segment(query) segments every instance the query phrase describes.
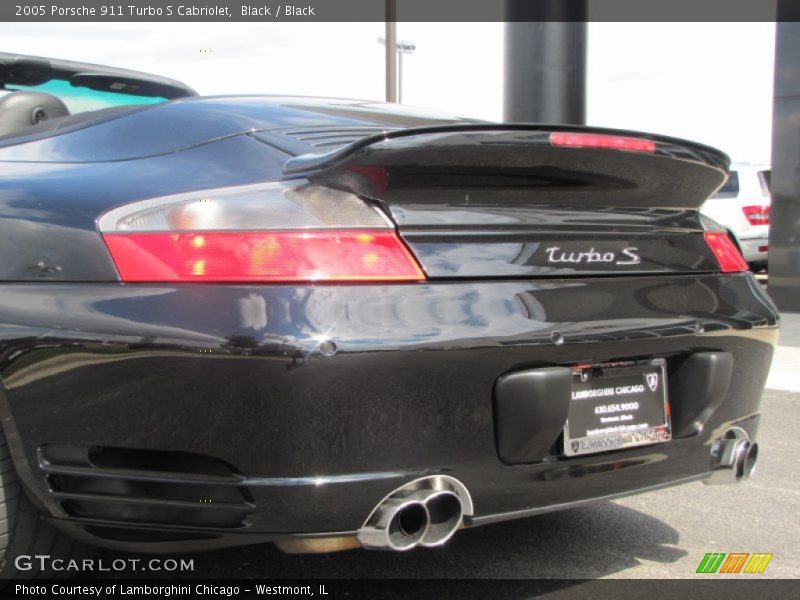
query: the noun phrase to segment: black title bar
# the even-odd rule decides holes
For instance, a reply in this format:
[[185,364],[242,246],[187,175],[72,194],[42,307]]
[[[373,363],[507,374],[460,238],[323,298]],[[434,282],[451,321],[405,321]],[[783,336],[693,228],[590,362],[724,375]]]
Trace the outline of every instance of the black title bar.
[[[800,21],[800,0],[395,0],[396,22],[411,22],[608,21],[644,22],[651,21],[693,22],[746,21]],[[315,22],[381,22],[386,20],[386,2],[382,0],[300,0],[287,2],[283,0],[3,0],[0,4],[0,22],[60,22],[83,21],[108,22],[268,22],[272,21]]]

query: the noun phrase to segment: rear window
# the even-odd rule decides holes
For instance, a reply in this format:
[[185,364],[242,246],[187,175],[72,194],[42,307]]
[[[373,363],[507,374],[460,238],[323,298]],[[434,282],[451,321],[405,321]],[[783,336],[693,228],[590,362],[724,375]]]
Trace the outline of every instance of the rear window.
[[739,192],[739,175],[737,171],[731,171],[727,180],[725,183],[713,197],[716,198],[733,198],[737,196]]
[[771,170],[765,170],[763,171],[759,171],[758,174],[759,181],[761,188],[763,196],[771,196]]

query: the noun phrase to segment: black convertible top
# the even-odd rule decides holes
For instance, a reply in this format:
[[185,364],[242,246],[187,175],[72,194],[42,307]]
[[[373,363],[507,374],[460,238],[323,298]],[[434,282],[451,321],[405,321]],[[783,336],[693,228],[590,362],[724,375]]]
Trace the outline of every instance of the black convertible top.
[[0,89],[7,85],[34,86],[56,79],[68,81],[75,87],[83,87],[100,91],[121,93],[130,95],[174,99],[198,95],[194,90],[182,82],[152,74],[105,66],[49,58],[7,53],[0,53]]

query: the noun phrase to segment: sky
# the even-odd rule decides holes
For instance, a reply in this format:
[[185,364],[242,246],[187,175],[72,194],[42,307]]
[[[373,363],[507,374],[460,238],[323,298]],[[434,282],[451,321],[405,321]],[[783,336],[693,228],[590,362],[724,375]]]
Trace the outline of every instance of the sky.
[[[647,131],[691,139],[722,148],[737,161],[768,163],[770,158],[774,33],[774,23],[590,23],[588,31],[587,120],[590,125]],[[203,94],[268,93],[345,97],[375,100],[384,100],[384,54],[377,37],[384,35],[384,23],[282,23],[92,23],[0,24],[0,51],[63,58],[152,72],[184,81]],[[502,120],[503,56],[504,23],[398,23],[397,39],[415,42],[416,52],[403,58],[402,102],[486,120]]]

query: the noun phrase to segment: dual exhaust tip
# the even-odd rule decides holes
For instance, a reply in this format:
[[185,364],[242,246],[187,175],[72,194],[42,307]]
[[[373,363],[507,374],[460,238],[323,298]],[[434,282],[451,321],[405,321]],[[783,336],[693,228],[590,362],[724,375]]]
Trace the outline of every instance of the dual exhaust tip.
[[[462,524],[465,515],[473,515],[472,500],[466,487],[456,479],[446,476],[433,476],[414,481],[396,490],[384,498],[374,509],[358,532],[357,539],[364,548],[403,551],[419,546],[432,547],[443,545],[452,537]],[[711,465],[711,475],[703,481],[709,485],[732,484],[748,480],[755,473],[759,452],[758,444],[750,440],[746,432],[738,427],[730,427],[712,444],[710,453]]]
[[471,501],[468,496],[462,501],[462,495],[467,491],[460,482],[455,487],[448,482],[449,478],[440,477],[420,480],[397,490],[380,502],[367,519],[358,533],[358,540],[365,548],[404,551],[418,546],[433,547],[442,545],[448,541],[462,524],[465,513],[465,503],[471,515]]
[[722,437],[714,442],[711,449],[711,476],[703,481],[709,485],[718,485],[738,483],[749,479],[755,472],[759,453],[758,444],[749,440],[746,432],[742,428],[734,427],[727,430]]

